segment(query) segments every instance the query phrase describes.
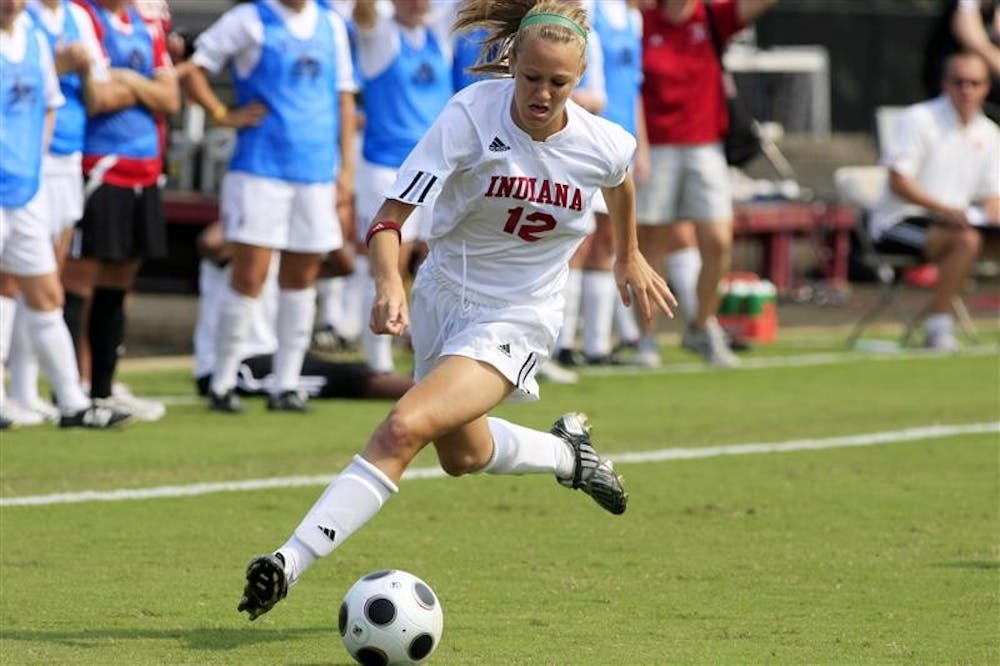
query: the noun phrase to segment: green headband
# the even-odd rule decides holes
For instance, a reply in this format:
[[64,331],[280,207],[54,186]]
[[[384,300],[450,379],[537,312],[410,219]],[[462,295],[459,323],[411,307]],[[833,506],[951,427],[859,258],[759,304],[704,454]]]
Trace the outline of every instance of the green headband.
[[559,14],[542,12],[525,16],[521,21],[519,25],[519,30],[532,25],[539,24],[545,24],[558,25],[566,28],[577,34],[586,41],[587,39],[587,33],[580,25],[571,19]]

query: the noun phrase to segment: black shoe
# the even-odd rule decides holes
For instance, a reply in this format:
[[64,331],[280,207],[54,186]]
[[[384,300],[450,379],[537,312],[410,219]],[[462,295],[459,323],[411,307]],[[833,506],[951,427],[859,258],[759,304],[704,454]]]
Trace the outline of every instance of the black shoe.
[[11,419],[1,414],[0,415],[0,430],[5,430],[12,429],[16,427],[16,423]]
[[59,428],[72,428],[109,429],[124,426],[134,418],[131,414],[108,407],[95,405],[91,406],[72,414],[62,414],[59,423]]
[[613,353],[609,354],[596,356],[586,356],[585,361],[588,366],[619,366],[626,365],[629,363]]
[[234,414],[240,414],[244,412],[245,408],[241,400],[234,389],[229,389],[223,394],[216,394],[210,390],[208,394],[208,409],[215,412]]
[[309,408],[307,395],[303,392],[295,390],[287,390],[275,395],[268,396],[267,409],[273,411],[306,412],[311,408]]
[[315,329],[312,335],[311,345],[314,350],[325,352],[332,353],[353,351],[357,348],[355,342],[346,338],[342,335],[330,324],[326,324]]
[[628,496],[624,489],[622,477],[614,471],[613,463],[597,453],[590,439],[590,427],[585,415],[581,413],[567,413],[557,420],[550,432],[564,441],[571,450],[575,459],[574,471],[570,477],[556,477],[558,482],[568,488],[579,489],[591,497],[599,505],[612,514],[619,515],[626,511]]
[[556,351],[555,360],[561,365],[565,367],[582,367],[587,365],[586,359],[580,351],[573,349],[565,348],[561,348]]
[[282,599],[287,595],[288,588],[286,575],[284,569],[284,561],[280,554],[256,556],[249,562],[246,573],[246,583],[241,600],[237,608],[238,612],[246,611],[251,621],[270,610]]

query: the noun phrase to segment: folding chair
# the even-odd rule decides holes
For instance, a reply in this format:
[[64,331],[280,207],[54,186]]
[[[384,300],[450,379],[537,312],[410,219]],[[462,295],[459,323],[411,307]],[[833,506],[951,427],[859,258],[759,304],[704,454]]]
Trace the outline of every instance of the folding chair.
[[[898,286],[896,276],[898,271],[925,264],[926,260],[915,255],[886,253],[878,251],[868,229],[868,213],[880,195],[886,184],[888,172],[884,166],[845,166],[835,170],[834,177],[835,188],[839,198],[845,202],[857,206],[861,212],[854,229],[855,237],[858,242],[859,262],[872,269],[880,285],[879,297],[862,315],[855,324],[848,338],[848,345],[853,346],[867,326],[881,314],[895,304]],[[968,339],[974,344],[979,343],[975,328],[963,299],[957,295],[951,303],[959,326]],[[910,342],[914,332],[929,310],[927,306],[907,319],[900,343],[905,346]]]

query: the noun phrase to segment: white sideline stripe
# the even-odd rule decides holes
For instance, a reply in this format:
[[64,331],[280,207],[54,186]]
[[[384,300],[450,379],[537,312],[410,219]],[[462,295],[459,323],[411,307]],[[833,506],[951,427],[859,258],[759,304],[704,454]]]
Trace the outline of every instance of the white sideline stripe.
[[[772,443],[750,443],[711,447],[675,448],[618,454],[611,457],[617,463],[641,463],[729,456],[830,449],[836,448],[870,446],[971,434],[1000,433],[1000,422],[950,425],[935,425],[898,430],[818,439],[803,439]],[[299,476],[224,482],[103,491],[92,491],[0,498],[0,507],[27,506],[42,506],[102,501],[106,502],[195,496],[223,492],[239,492],[269,489],[327,485],[335,475]],[[403,480],[437,478],[445,476],[441,468],[413,468],[404,474]]]

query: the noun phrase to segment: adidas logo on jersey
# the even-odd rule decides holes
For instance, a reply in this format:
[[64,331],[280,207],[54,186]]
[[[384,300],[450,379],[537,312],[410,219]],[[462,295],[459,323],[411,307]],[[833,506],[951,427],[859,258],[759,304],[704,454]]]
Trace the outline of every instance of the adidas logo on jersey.
[[509,343],[505,343],[497,346],[497,349],[502,353],[509,358],[511,357],[511,351]]
[[502,152],[510,150],[510,146],[506,144],[498,137],[495,137],[489,146],[489,150],[492,152]]

